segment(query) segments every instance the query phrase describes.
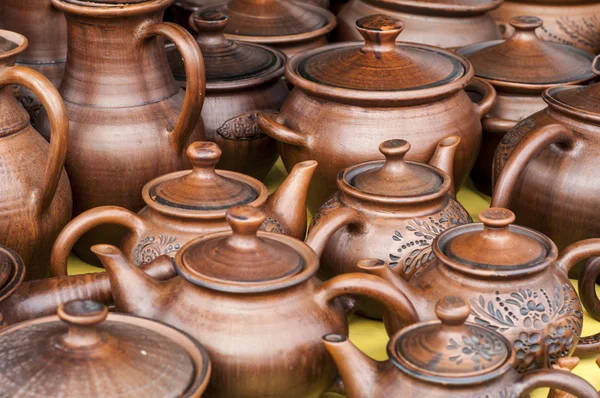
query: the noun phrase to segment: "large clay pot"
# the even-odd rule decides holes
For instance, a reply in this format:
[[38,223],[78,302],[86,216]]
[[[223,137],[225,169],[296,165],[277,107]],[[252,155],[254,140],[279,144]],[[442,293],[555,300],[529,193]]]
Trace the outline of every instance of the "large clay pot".
[[[473,69],[466,59],[454,53],[426,45],[406,43],[397,44],[395,40],[405,26],[401,21],[381,15],[374,15],[357,20],[357,28],[365,39],[365,43],[340,43],[301,53],[291,59],[286,66],[285,76],[295,87],[276,117],[259,115],[260,127],[269,135],[279,141],[279,151],[287,170],[303,160],[316,159],[319,163],[309,195],[309,208],[313,214],[336,189],[336,175],[345,167],[383,157],[376,149],[382,141],[399,137],[411,142],[412,150],[407,156],[408,160],[427,162],[432,156],[439,141],[451,135],[460,136],[461,142],[456,153],[454,180],[458,188],[462,186],[475,161],[481,142],[481,119],[493,105],[496,93],[491,85],[473,79]],[[464,90],[466,86],[481,95],[482,101],[474,104]]]
[[405,30],[399,40],[432,45],[444,48],[455,48],[485,41],[500,39],[500,31],[496,22],[488,13],[500,5],[503,0],[352,0],[344,6],[337,16],[339,22],[335,37],[339,41],[354,41],[361,40],[361,36],[354,27],[356,19],[373,14],[384,14],[404,21],[406,25]]
[[[63,14],[51,6],[51,0],[3,0],[4,13],[2,19],[2,28],[22,34],[28,39],[29,47],[17,57],[17,64],[31,68],[41,73],[51,81],[55,87],[59,87],[63,74],[67,51],[67,35],[66,22]],[[17,93],[17,97],[31,116],[31,123],[35,127],[35,120],[43,105],[32,91],[21,87]]]
[[[94,207],[105,205],[118,205],[137,212],[145,205],[140,194],[143,186],[153,178],[185,167],[184,151],[189,137],[203,140],[202,122],[198,123],[204,96],[205,81],[202,56],[192,36],[178,25],[161,22],[163,13],[173,0],[136,0],[125,4],[114,0],[52,0],[52,4],[66,15],[68,30],[68,53],[64,76],[60,91],[67,105],[70,125],[70,139],[66,165],[73,189],[73,206],[75,215]],[[167,60],[162,35],[174,42],[185,60],[188,89],[187,94],[174,82]],[[104,227],[86,236],[76,248],[77,254],[89,263],[94,261],[88,249],[93,242],[119,242],[122,232],[115,227]],[[41,132],[46,136],[49,130],[46,116],[42,112],[38,119]]]
[[[577,47],[586,51],[596,54],[600,51],[600,2],[596,0],[505,0],[500,7],[492,11],[491,15],[506,21],[515,16],[522,15],[534,15],[544,20],[544,26],[536,32],[542,40],[552,41]],[[511,27],[507,27],[509,35]]]
[[475,76],[492,84],[498,93],[495,105],[483,120],[483,132],[482,147],[476,164],[471,173],[471,177],[477,189],[491,196],[491,180],[493,157],[500,141],[506,132],[520,121],[546,107],[541,94],[548,88],[564,85],[571,85],[584,83],[595,77],[591,65],[594,55],[574,47],[552,42],[546,42],[538,38],[535,33],[544,24],[540,18],[528,16],[521,16],[510,19],[509,23],[516,31],[507,41],[494,41],[477,44],[460,49],[458,53],[469,59],[475,71]]
[[[0,186],[2,190],[0,197],[0,228],[2,232],[0,243],[14,249],[28,265],[26,279],[39,279],[50,275],[49,258],[51,248],[57,235],[71,217],[72,206],[71,191],[68,178],[63,168],[69,135],[69,125],[66,108],[58,92],[51,82],[38,72],[22,66],[14,66],[17,58],[27,47],[27,39],[20,34],[7,31],[0,31],[0,143],[0,152],[2,156],[0,162]],[[29,123],[29,116],[12,94],[12,84],[25,87],[35,93],[49,114],[48,133],[51,138],[49,145]]]

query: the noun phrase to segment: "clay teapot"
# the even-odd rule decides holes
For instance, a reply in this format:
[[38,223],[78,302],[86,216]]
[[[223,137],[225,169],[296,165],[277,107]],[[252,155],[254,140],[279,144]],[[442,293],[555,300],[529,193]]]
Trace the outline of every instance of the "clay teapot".
[[[192,36],[180,26],[162,22],[163,12],[174,0],[136,0],[127,2],[112,0],[52,0],[52,5],[65,14],[68,28],[68,44],[67,62],[60,92],[66,102],[70,124],[70,137],[66,166],[73,189],[73,214],[77,215],[88,209],[104,205],[120,206],[138,212],[144,205],[140,193],[145,183],[160,175],[182,169],[186,166],[184,153],[190,136],[193,140],[203,139],[202,122],[198,123],[204,96],[205,79],[202,56]],[[123,230],[110,226],[104,226],[85,236],[75,249],[78,255],[87,262],[97,261],[88,250],[92,242],[119,242]],[[163,36],[174,42],[185,60],[188,91],[184,92],[172,78],[164,47]],[[42,111],[38,119],[39,132],[48,137],[48,117]]]
[[[446,229],[473,221],[467,211],[455,200],[452,179],[454,154],[461,140],[457,135],[440,141],[429,165],[404,160],[411,147],[407,141],[397,139],[383,142],[378,148],[387,160],[361,163],[341,171],[337,179],[338,191],[323,205],[313,219],[307,243],[314,247],[311,241],[319,229],[329,228],[343,218],[348,224],[342,227],[326,242],[321,259],[320,277],[327,278],[343,273],[360,271],[356,264],[360,260],[366,258],[388,258],[393,271],[408,281],[427,261],[433,258],[431,244],[435,236]],[[360,304],[359,313],[374,318],[381,318],[381,307],[364,299]]]
[[[256,122],[256,111],[278,111],[290,91],[282,78],[287,57],[282,52],[265,46],[250,43],[238,42],[225,38],[223,32],[228,23],[228,17],[219,11],[208,11],[193,14],[191,21],[199,32],[196,40],[203,54],[206,72],[206,96],[202,112],[206,138],[218,144],[223,152],[218,168],[240,172],[263,180],[272,168],[278,157],[275,140],[265,135],[259,128]],[[168,52],[171,69],[176,80],[185,88],[185,74],[181,56],[170,46]]]
[[568,45],[544,41],[538,38],[535,33],[544,24],[540,18],[529,16],[513,17],[509,22],[516,32],[507,41],[493,41],[472,45],[461,49],[457,52],[469,59],[474,68],[476,77],[492,84],[498,93],[495,105],[483,120],[483,133],[482,146],[476,164],[471,173],[471,177],[477,189],[491,196],[491,178],[493,158],[497,147],[505,133],[513,127],[521,120],[545,108],[546,104],[541,95],[546,89],[562,85],[571,85],[584,83],[595,77],[590,65],[595,55]]
[[[70,218],[72,209],[71,191],[68,178],[63,168],[67,148],[69,125],[65,105],[52,83],[40,73],[22,66],[14,66],[16,59],[27,47],[27,39],[18,33],[2,30],[0,34],[0,128],[0,151],[2,155],[0,163],[0,186],[2,186],[0,228],[2,235],[0,243],[14,249],[28,265],[26,279],[39,279],[50,275],[49,264],[49,256],[52,245],[57,235]],[[11,90],[14,84],[30,89],[44,105],[50,117],[49,127],[51,138],[49,145],[29,123],[29,116],[16,100]]]
[[188,147],[187,154],[194,169],[169,174],[156,178],[145,185],[142,194],[147,206],[137,214],[120,207],[100,207],[89,210],[75,218],[61,231],[52,250],[51,270],[54,276],[67,276],[67,260],[73,246],[82,235],[91,229],[103,224],[118,224],[129,230],[120,244],[128,260],[137,265],[147,263],[161,255],[175,256],[178,250],[186,243],[195,238],[216,232],[230,231],[226,218],[226,210],[237,205],[247,205],[263,209],[267,216],[265,223],[261,226],[262,230],[289,235],[301,240],[305,237],[307,224],[306,205],[306,196],[311,177],[317,165],[313,160],[298,164],[274,193],[269,195],[264,184],[248,176],[234,172],[214,169],[221,156],[220,148],[212,142],[195,142]]
[[446,296],[435,303],[435,320],[417,323],[402,330],[392,337],[386,348],[390,359],[378,363],[359,351],[344,335],[330,334],[323,337],[323,342],[337,365],[345,386],[347,398],[366,398],[399,396],[408,398],[417,397],[439,398],[446,397],[466,398],[487,397],[529,397],[529,392],[539,387],[555,387],[574,394],[578,397],[592,398],[600,396],[587,381],[573,374],[560,370],[551,369],[535,370],[521,375],[513,369],[519,358],[514,352],[509,341],[499,333],[480,324],[467,322],[471,309],[466,300],[456,296]]
[[200,397],[208,384],[211,372],[211,364],[207,353],[197,341],[181,331],[158,322],[126,315],[109,313],[106,307],[97,301],[79,300],[63,304],[58,308],[57,315],[37,319],[8,328],[0,332],[0,389],[5,397],[98,397]]
[[160,283],[137,268],[113,245],[96,245],[92,249],[102,261],[110,278],[116,310],[166,322],[194,336],[208,350],[213,366],[213,376],[206,393],[209,397],[319,397],[333,384],[336,373],[334,365],[320,342],[321,336],[327,333],[347,333],[348,327],[342,305],[337,297],[348,294],[365,295],[380,302],[407,323],[414,322],[414,310],[403,295],[390,284],[372,275],[356,274],[341,275],[323,283],[314,277],[318,268],[318,254],[303,242],[283,235],[257,231],[265,219],[265,214],[255,207],[245,206],[231,208],[226,215],[232,231],[211,234],[188,242],[176,255],[176,265],[179,276]]
[[219,11],[229,16],[229,23],[225,29],[226,37],[233,40],[261,44],[276,48],[280,50],[290,57],[303,50],[318,48],[328,43],[326,35],[336,27],[336,18],[332,13],[321,7],[313,5],[306,1],[274,0],[231,0],[218,4],[201,8],[196,12]]
[[354,41],[361,40],[361,36],[354,28],[355,21],[360,18],[371,14],[380,13],[402,20],[407,24],[401,40],[411,42],[426,44],[444,48],[455,48],[485,41],[500,39],[500,30],[495,20],[489,15],[490,11],[500,6],[503,0],[352,0],[343,7],[337,16],[338,20],[337,41]]
[[[51,0],[3,0],[2,28],[19,33],[27,37],[29,45],[26,50],[18,55],[16,64],[31,68],[41,73],[51,81],[54,86],[58,87],[62,79],[65,64],[67,49],[67,35],[66,22],[63,14],[51,6]],[[42,107],[42,103],[33,92],[21,86],[16,94],[19,100],[30,115],[32,124],[34,127],[37,115]]]
[[[340,170],[355,164],[381,157],[377,150],[378,145],[385,140],[397,137],[400,125],[403,137],[414,147],[407,159],[422,162],[428,161],[441,139],[455,134],[462,139],[456,155],[454,174],[456,187],[461,187],[475,161],[481,142],[481,119],[494,104],[495,92],[491,85],[474,79],[472,67],[466,59],[454,53],[425,45],[394,42],[405,26],[403,22],[383,15],[373,15],[359,19],[355,25],[364,38],[365,43],[340,43],[301,53],[291,59],[286,66],[285,76],[295,87],[276,116],[259,115],[259,124],[265,133],[279,141],[279,151],[287,170],[302,160],[314,159],[321,163],[309,192],[309,208],[313,214],[336,189],[336,177]],[[466,87],[480,94],[483,99],[478,103],[473,103],[462,88]]]
[[[531,229],[512,224],[515,219],[514,214],[507,209],[491,208],[480,213],[479,218],[483,223],[467,224],[444,231],[435,238],[432,246],[435,257],[419,270],[408,282],[401,278],[382,260],[364,260],[359,263],[359,268],[380,276],[391,282],[411,300],[421,320],[434,320],[434,305],[439,298],[448,294],[459,294],[467,299],[471,306],[471,321],[492,330],[496,330],[506,337],[515,348],[517,370],[521,372],[534,369],[549,367],[562,357],[572,355],[577,345],[578,355],[597,353],[600,348],[600,342],[588,342],[580,341],[583,317],[581,304],[568,278],[568,270],[581,260],[600,254],[600,239],[584,240],[568,247],[559,254],[555,244],[547,237]],[[386,326],[391,335],[403,325],[388,316]]]
[[[596,83],[585,87],[554,87],[545,91],[542,96],[548,107],[522,120],[503,137],[495,154],[493,176],[495,183],[492,206],[508,207],[514,211],[520,224],[542,232],[555,242],[560,249],[578,240],[600,236],[600,217],[597,212],[600,183],[596,177],[597,155],[600,145],[600,84]],[[594,73],[599,74],[597,58],[594,62]]]

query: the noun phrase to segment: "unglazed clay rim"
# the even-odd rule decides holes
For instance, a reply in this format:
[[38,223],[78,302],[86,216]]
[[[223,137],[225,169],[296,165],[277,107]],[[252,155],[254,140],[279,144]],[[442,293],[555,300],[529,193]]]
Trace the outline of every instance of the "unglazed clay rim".
[[23,281],[25,277],[25,273],[26,269],[24,264],[20,256],[13,250],[9,248],[4,246],[0,246],[0,251],[3,254],[0,254],[8,257],[12,260],[13,268],[11,274],[7,280],[4,285],[0,286],[0,302],[7,298],[20,286]]
[[419,0],[363,0],[369,3],[372,3],[381,7],[387,7],[395,10],[419,12],[426,15],[431,14],[438,16],[456,16],[460,15],[465,16],[474,15],[472,16],[483,14],[497,8],[502,4],[503,0],[490,0],[489,4],[478,5],[447,5],[439,3],[429,3],[425,1]]
[[124,17],[138,15],[163,10],[170,6],[175,0],[149,0],[143,3],[121,4],[93,3],[80,0],[51,0],[53,6],[65,13],[69,14],[90,16],[100,18],[105,18]]
[[194,285],[221,292],[248,294],[270,292],[285,289],[305,282],[315,275],[319,267],[319,260],[315,252],[303,242],[287,236],[273,233],[259,231],[256,235],[260,238],[273,240],[290,247],[295,250],[304,264],[304,269],[291,277],[264,282],[242,282],[228,281],[207,277],[191,269],[184,264],[183,257],[188,248],[197,244],[201,244],[206,241],[231,236],[232,231],[225,231],[211,234],[194,239],[185,244],[177,253],[175,259],[178,274]]
[[[554,94],[560,91],[579,88],[583,86],[561,86],[550,88],[544,91],[541,98],[549,105],[549,107],[563,113],[578,119],[588,120],[597,124],[600,123],[600,113],[593,113],[570,105],[561,101],[554,97]],[[594,84],[600,84],[599,82]]]
[[25,36],[13,31],[5,30],[0,28],[0,37],[1,37],[17,45],[18,46],[10,50],[4,52],[0,52],[0,59],[5,60],[17,55],[21,53],[27,49],[28,45],[28,40]]
[[[148,182],[142,189],[142,198],[148,207],[162,214],[175,217],[190,219],[207,220],[224,219],[228,209],[223,209],[203,211],[199,210],[189,210],[171,207],[154,201],[150,196],[150,192],[152,188],[165,181],[176,179],[189,174],[193,171],[191,170],[183,170],[176,172],[167,174],[156,178]],[[257,196],[253,201],[247,204],[248,206],[259,207],[265,203],[268,197],[268,191],[265,185],[252,177],[232,171],[216,169],[216,173],[223,177],[233,179],[243,183],[249,186],[256,192]]]

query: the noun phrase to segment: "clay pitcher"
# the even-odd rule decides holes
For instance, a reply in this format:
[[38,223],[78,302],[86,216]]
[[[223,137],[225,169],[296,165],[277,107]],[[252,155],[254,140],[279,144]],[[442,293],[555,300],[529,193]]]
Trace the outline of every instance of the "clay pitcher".
[[[27,38],[17,33],[1,30],[0,35],[0,151],[0,185],[2,193],[0,201],[0,243],[16,251],[28,265],[26,279],[39,279],[50,275],[49,263],[51,248],[59,232],[70,219],[72,208],[71,191],[68,178],[63,168],[67,147],[69,125],[65,106],[53,84],[39,72],[20,66],[14,66],[17,58],[28,46]],[[35,94],[47,110],[49,115],[48,128],[51,137],[49,145],[29,123],[29,116],[13,95],[12,88],[15,84],[26,88]]]
[[[174,0],[132,0],[125,2],[110,0],[99,1],[52,0],[52,4],[66,15],[68,40],[67,62],[60,91],[67,105],[71,130],[66,166],[72,182],[74,215],[101,205],[117,205],[136,212],[145,206],[140,193],[145,183],[158,176],[184,168],[184,150],[190,136],[195,140],[204,138],[202,123],[198,123],[204,97],[205,78],[202,56],[192,36],[180,26],[162,22],[163,12]],[[166,56],[163,36],[175,44],[184,60],[187,79],[187,93],[178,87],[171,75]],[[75,250],[82,259],[96,263],[87,250],[93,242],[105,241],[119,242],[122,233],[115,227],[94,230],[82,240]],[[47,136],[49,129],[47,116],[42,112],[38,119],[40,132]]]

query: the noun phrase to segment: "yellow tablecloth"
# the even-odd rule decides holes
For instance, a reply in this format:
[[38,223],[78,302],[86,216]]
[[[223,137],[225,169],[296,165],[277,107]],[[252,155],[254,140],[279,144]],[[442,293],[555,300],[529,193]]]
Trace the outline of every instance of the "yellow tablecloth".
[[[350,340],[368,355],[377,360],[386,360],[387,356],[385,348],[388,341],[388,337],[382,323],[357,316],[353,316],[350,320]],[[458,194],[458,200],[463,204],[477,222],[477,213],[489,206],[490,198],[476,191],[472,185],[468,183]],[[600,369],[596,366],[594,358],[583,359],[573,372],[585,378],[598,389],[600,389]],[[279,160],[265,181],[270,193],[281,183],[287,174],[282,163]],[[102,270],[84,263],[75,256],[71,256],[69,260],[69,273],[73,274],[89,272],[97,272]],[[583,330],[584,335],[600,333],[600,323],[585,315]],[[541,389],[532,394],[532,398],[541,398],[547,396],[547,390]],[[336,394],[325,394],[323,398],[341,397]]]

